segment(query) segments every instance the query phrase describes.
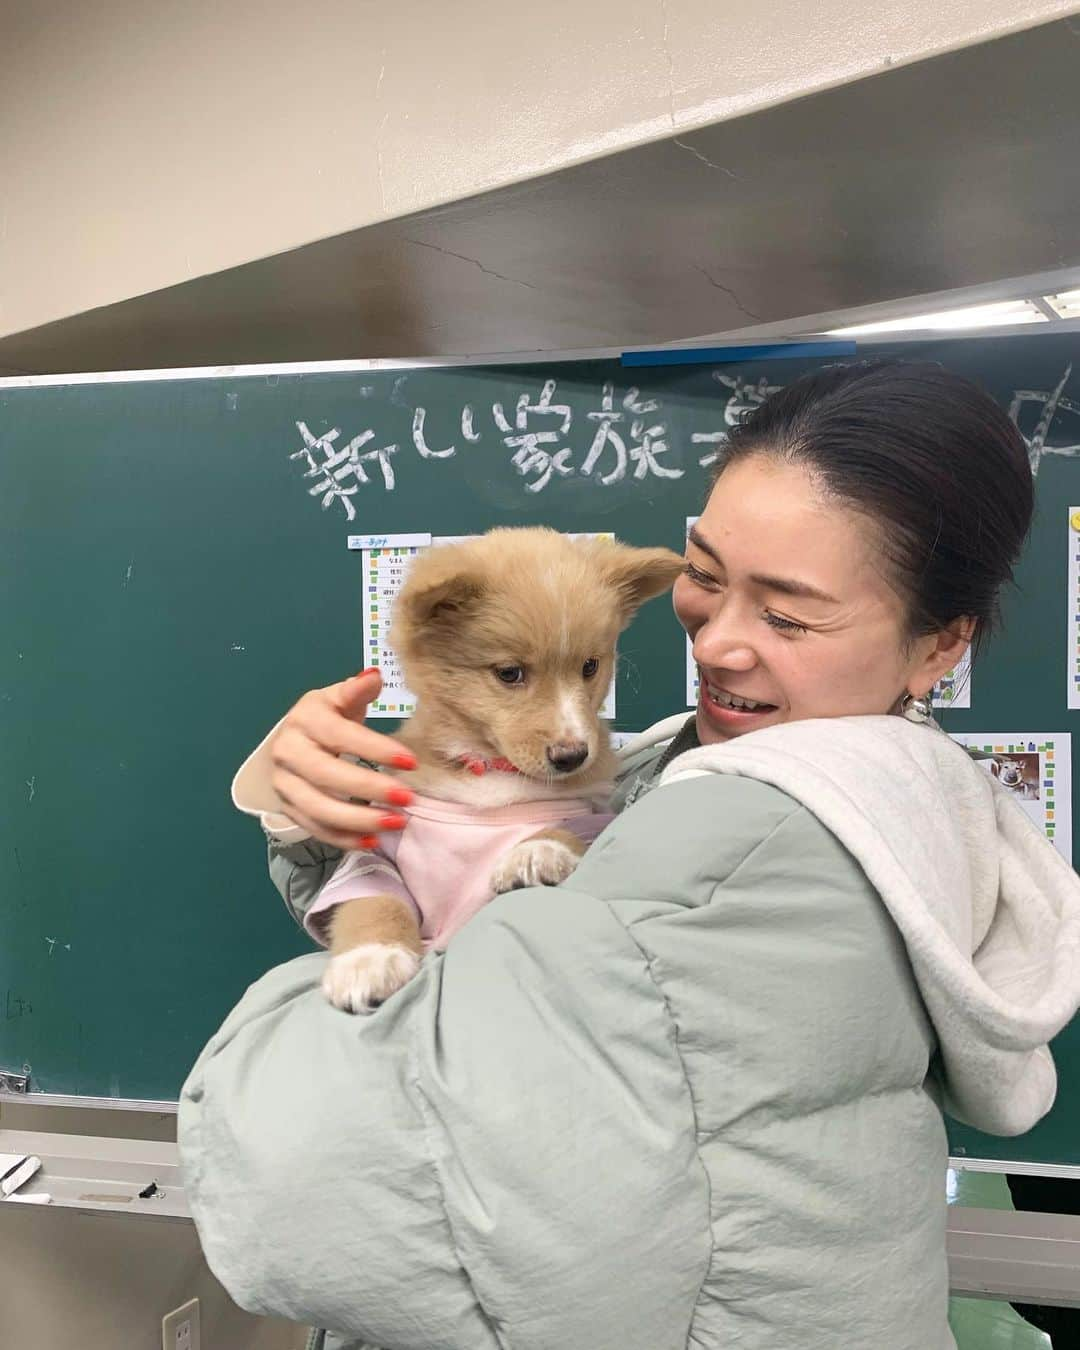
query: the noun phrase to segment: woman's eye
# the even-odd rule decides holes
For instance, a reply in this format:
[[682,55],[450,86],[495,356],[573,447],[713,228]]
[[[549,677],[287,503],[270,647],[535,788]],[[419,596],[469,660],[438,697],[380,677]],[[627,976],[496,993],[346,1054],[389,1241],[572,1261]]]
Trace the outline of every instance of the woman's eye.
[[692,562],[685,562],[684,572],[687,577],[698,585],[709,587],[715,587],[720,584],[715,578],[699,569]]
[[590,679],[596,675],[599,669],[599,660],[596,658],[589,658],[584,663],[582,669],[582,674],[585,679]]
[[523,666],[505,666],[495,668],[496,678],[506,685],[519,685],[525,682],[526,674]]
[[807,630],[805,626],[766,610],[763,617],[770,626],[779,631],[791,634],[805,633]]

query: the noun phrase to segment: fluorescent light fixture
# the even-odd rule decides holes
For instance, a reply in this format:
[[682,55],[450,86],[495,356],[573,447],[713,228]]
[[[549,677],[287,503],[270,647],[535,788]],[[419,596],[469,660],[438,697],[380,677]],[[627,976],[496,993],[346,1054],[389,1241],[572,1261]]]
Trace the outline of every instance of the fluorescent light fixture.
[[1069,319],[1080,318],[1080,288],[1065,291],[1045,297],[1045,301],[1061,319]]
[[[1047,316],[1028,300],[1020,299],[991,303],[921,315],[898,318],[828,330],[830,336],[857,336],[904,331],[970,329],[985,327],[1048,322]],[[1076,307],[1076,313],[1080,316],[1080,291],[1066,293]]]

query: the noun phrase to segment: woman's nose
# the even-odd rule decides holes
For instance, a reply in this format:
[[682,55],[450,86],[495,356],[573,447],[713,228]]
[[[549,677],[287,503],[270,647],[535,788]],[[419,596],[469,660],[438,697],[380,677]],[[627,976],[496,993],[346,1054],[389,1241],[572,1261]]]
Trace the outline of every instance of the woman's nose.
[[728,608],[727,610],[710,618],[695,634],[692,651],[694,660],[697,664],[706,668],[746,671],[752,669],[758,662],[756,653]]

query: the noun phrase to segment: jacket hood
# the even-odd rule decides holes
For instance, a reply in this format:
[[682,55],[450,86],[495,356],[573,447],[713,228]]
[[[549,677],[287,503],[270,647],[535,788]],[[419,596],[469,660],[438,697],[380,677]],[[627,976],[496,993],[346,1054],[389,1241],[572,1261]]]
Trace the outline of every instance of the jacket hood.
[[860,863],[900,931],[939,1044],[939,1072],[946,1110],[958,1119],[990,1134],[1013,1135],[1028,1130],[1052,1107],[1057,1074],[1047,1043],[1068,1024],[1080,1005],[1080,879],[1004,789],[957,744],[933,726],[918,726],[894,715],[811,720],[776,726],[682,754],[662,775],[660,786],[711,773],[735,774],[773,784],[809,809]]

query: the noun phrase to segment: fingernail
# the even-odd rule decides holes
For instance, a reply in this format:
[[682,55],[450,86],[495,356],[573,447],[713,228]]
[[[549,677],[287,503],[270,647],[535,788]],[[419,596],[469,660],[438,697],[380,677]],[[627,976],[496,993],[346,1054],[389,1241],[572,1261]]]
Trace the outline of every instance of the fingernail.
[[386,795],[386,799],[389,804],[400,806],[408,806],[413,802],[415,794],[410,790],[406,788],[394,787],[387,791]]
[[358,678],[362,678],[366,676],[379,673],[379,667],[370,667],[363,670],[355,677]]
[[408,818],[402,814],[394,813],[388,813],[378,818],[377,827],[381,830],[395,831],[404,829],[408,822]]
[[404,753],[399,753],[392,756],[390,760],[391,766],[402,770],[414,770],[418,768],[418,760],[412,754]]
[[356,843],[358,848],[363,851],[371,851],[377,848],[378,844],[377,836],[369,834],[358,837]]

